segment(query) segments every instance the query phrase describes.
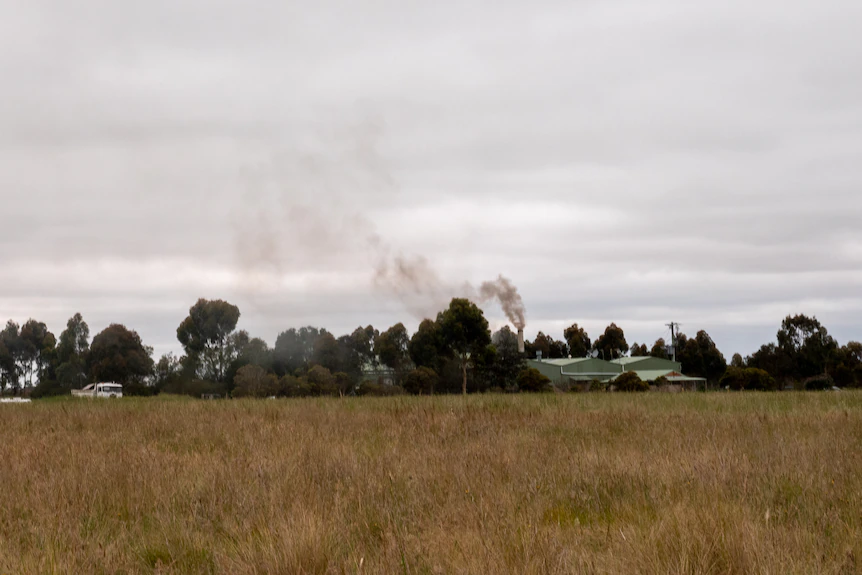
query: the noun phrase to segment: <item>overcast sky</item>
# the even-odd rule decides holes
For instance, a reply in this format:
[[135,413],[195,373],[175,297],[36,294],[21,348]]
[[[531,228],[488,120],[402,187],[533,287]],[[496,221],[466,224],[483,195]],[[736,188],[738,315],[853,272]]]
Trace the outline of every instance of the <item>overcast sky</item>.
[[[74,312],[81,312],[94,334],[115,321],[137,330],[157,354],[179,349],[174,330],[198,297],[227,299],[241,307],[240,327],[273,343],[278,331],[311,323],[339,334],[370,323],[382,330],[399,321],[416,328],[416,305],[375,279],[375,269],[397,257],[426,259],[426,271],[447,287],[506,275],[519,287],[526,305],[528,339],[540,329],[561,339],[563,328],[578,321],[594,339],[611,320],[624,328],[629,342],[654,342],[676,320],[689,335],[706,328],[728,359],[772,340],[785,314],[815,314],[841,342],[862,339],[862,4],[856,0],[578,0],[436,2],[383,0],[288,2],[272,0],[0,0],[0,319],[40,319],[58,335]],[[498,305],[484,306],[494,329],[506,323]]]

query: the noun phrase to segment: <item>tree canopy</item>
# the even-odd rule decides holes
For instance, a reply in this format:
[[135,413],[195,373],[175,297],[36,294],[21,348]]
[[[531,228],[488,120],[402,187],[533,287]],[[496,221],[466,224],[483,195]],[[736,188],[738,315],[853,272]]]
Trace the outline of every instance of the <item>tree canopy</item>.
[[462,373],[462,393],[467,394],[467,370],[470,365],[470,357],[479,355],[490,342],[490,334],[487,321],[482,311],[475,303],[463,298],[452,298],[449,307],[438,315],[438,321],[443,342],[446,348],[452,352],[454,356],[458,358]]
[[95,381],[110,381],[124,384],[140,382],[152,373],[153,368],[152,349],[143,345],[140,337],[136,331],[130,330],[120,324],[111,324],[93,338],[89,355],[89,370]]
[[594,344],[594,349],[600,353],[599,357],[609,361],[615,358],[623,356],[629,349],[629,345],[627,344],[623,330],[614,323],[611,323],[606,329],[602,335],[597,338]]
[[239,308],[223,300],[208,300],[201,298],[189,310],[189,314],[181,323],[177,329],[177,338],[185,350],[187,355],[196,359],[203,377],[216,382],[225,382],[229,365],[237,356],[235,346],[230,346],[229,338],[235,328],[240,316]]

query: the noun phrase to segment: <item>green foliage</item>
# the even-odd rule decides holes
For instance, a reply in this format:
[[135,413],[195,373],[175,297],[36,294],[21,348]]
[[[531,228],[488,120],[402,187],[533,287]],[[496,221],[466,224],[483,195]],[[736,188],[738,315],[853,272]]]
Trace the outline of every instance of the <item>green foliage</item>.
[[722,387],[728,387],[733,390],[760,390],[773,391],[778,389],[778,385],[775,379],[762,369],[749,367],[747,368],[741,368],[730,366],[726,371],[718,383]]
[[238,370],[233,382],[234,386],[232,393],[233,397],[266,397],[278,394],[278,377],[261,367],[256,365],[246,365]]
[[670,384],[669,380],[664,376],[660,376],[653,381],[653,385],[658,386],[665,386]]
[[828,374],[821,374],[805,379],[803,382],[803,386],[805,390],[824,390],[831,389],[835,384],[834,380]]
[[439,376],[434,370],[428,367],[422,366],[410,372],[405,379],[404,388],[408,393],[414,394],[431,395],[435,392],[435,388],[439,385]]
[[39,382],[33,389],[30,395],[31,399],[37,399],[49,397],[53,397],[65,395],[70,393],[69,389],[66,388],[56,380],[50,380],[46,379]]
[[417,330],[413,335],[408,345],[408,352],[411,359],[415,366],[420,367],[427,367],[439,373],[445,353],[442,333],[440,323],[425,318],[420,324]]
[[630,351],[630,355],[633,357],[642,357],[649,356],[649,351],[646,346],[646,344],[638,344],[636,343],[631,346]]
[[276,373],[280,375],[296,373],[307,370],[314,354],[315,344],[319,337],[328,333],[325,329],[319,329],[310,325],[299,329],[291,328],[278,335],[273,352],[273,366]]
[[201,398],[202,395],[207,394],[217,395],[222,397],[226,397],[228,393],[227,384],[224,382],[215,382],[194,378],[184,378],[180,377],[172,380],[159,387],[152,386],[163,393],[172,394],[185,395],[196,398]]
[[89,370],[93,379],[97,381],[112,381],[125,385],[135,381],[139,381],[150,375],[153,369],[153,361],[151,357],[152,349],[144,346],[137,332],[128,329],[120,324],[112,324],[94,337],[89,354]]
[[682,371],[687,375],[705,378],[714,385],[719,382],[727,367],[726,361],[707,332],[700,330],[694,339],[689,339],[683,334],[679,334],[677,341],[678,347],[677,358],[681,365]]
[[785,317],[777,334],[778,348],[789,360],[789,367],[793,370],[782,375],[796,379],[801,379],[816,376],[825,372],[829,358],[837,349],[837,344],[815,317],[810,318],[804,315],[797,315]]
[[314,343],[314,349],[312,358],[312,362],[331,371],[338,370],[341,366],[339,341],[331,334],[325,331]]
[[517,334],[510,330],[509,326],[505,326],[492,336],[492,343],[496,352],[493,357],[493,363],[490,367],[490,373],[491,385],[510,390],[517,388],[517,374],[526,367],[526,361],[523,354],[518,351],[518,341]]
[[196,357],[200,375],[214,381],[227,381],[227,370],[238,354],[237,345],[231,345],[229,339],[240,317],[239,308],[223,300],[208,300],[201,298],[189,310],[189,314],[181,323],[177,329],[177,337],[188,357]]
[[70,361],[76,357],[83,357],[89,351],[89,328],[87,324],[80,313],[77,313],[67,321],[66,329],[61,334],[57,346],[57,357],[58,363],[64,363]]
[[527,368],[518,373],[517,380],[518,389],[523,392],[547,392],[552,391],[551,380],[535,368]]
[[525,347],[528,357],[537,357],[537,352],[542,352],[542,358],[551,359],[565,358],[568,354],[568,347],[566,342],[558,341],[540,331],[539,331],[533,341],[525,343]]
[[649,384],[641,379],[635,372],[627,371],[618,376],[612,381],[617,391],[626,392],[642,392],[649,391]]
[[338,387],[338,381],[329,370],[321,366],[314,366],[307,373],[306,378],[310,387],[312,395],[318,396],[325,395],[340,395],[341,391]]
[[470,357],[479,355],[490,342],[490,333],[488,329],[488,324],[481,309],[469,300],[462,298],[452,298],[449,307],[438,315],[438,321],[443,344],[459,361],[462,373],[462,393],[467,394],[467,370],[470,365]]
[[312,388],[305,377],[300,378],[292,375],[284,375],[279,379],[278,386],[278,391],[277,395],[281,397],[305,397],[313,395]]
[[381,363],[395,371],[395,378],[399,383],[403,380],[405,371],[407,370],[410,364],[409,350],[410,338],[406,328],[402,323],[398,323],[379,335],[374,342],[374,353]]
[[160,393],[160,389],[154,385],[148,385],[140,381],[131,381],[123,386],[123,396],[126,397],[138,396],[143,397],[150,397],[158,395]]
[[579,327],[576,322],[564,330],[564,336],[568,349],[568,353],[574,358],[581,358],[587,356],[591,348],[591,341],[587,333],[583,328]]
[[650,350],[649,355],[653,357],[664,359],[670,359],[670,358],[667,352],[667,344],[663,338],[658,338]]
[[588,391],[607,391],[609,383],[596,379],[592,379],[589,383]]
[[55,353],[56,339],[44,323],[30,319],[22,325],[13,349],[16,352],[13,356],[17,366],[17,372],[20,376],[24,386],[31,387],[35,384],[37,379],[53,379],[54,375],[51,371],[52,362]]
[[617,357],[621,357],[629,350],[629,346],[626,341],[623,330],[614,323],[611,323],[604,332],[594,343],[594,349],[599,351],[599,357],[609,361]]

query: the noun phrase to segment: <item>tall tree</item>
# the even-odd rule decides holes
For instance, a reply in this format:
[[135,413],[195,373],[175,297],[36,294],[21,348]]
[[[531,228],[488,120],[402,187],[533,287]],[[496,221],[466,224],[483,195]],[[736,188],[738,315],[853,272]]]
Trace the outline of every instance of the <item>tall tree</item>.
[[361,365],[370,364],[374,364],[376,360],[375,351],[375,343],[379,335],[379,331],[369,325],[365,327],[358,327],[350,334],[348,342],[355,355],[355,360]]
[[517,387],[517,375],[526,368],[526,362],[522,354],[518,352],[518,337],[508,326],[504,327],[492,335],[492,344],[496,350],[493,372],[496,385],[505,389],[511,389]]
[[553,339],[545,334],[540,330],[533,341],[529,343],[530,352],[529,356],[532,358],[538,358],[541,353],[541,358],[550,359],[551,353],[551,343]]
[[792,373],[786,373],[781,375],[802,379],[825,373],[830,356],[838,348],[837,344],[815,317],[810,318],[804,315],[788,316],[783,320],[777,336],[779,350],[788,356],[792,365]]
[[646,344],[641,344],[635,343],[631,346],[630,353],[632,357],[640,357],[649,356],[649,351],[647,348]]
[[20,359],[24,352],[24,347],[23,342],[20,337],[20,329],[18,324],[10,319],[0,334],[0,368],[2,372],[3,387],[9,387],[16,391],[20,389]]
[[855,387],[862,384],[862,343],[852,341],[835,351],[830,362],[829,373],[832,377],[836,385],[840,387]]
[[583,328],[579,327],[576,322],[564,330],[564,337],[568,346],[569,354],[574,358],[582,358],[587,356],[591,348],[591,341],[587,333]]
[[169,352],[161,356],[161,357],[155,365],[154,372],[154,381],[155,385],[158,389],[162,389],[176,382],[180,375],[182,370],[181,360],[174,356],[173,352]]
[[19,357],[20,371],[24,377],[25,384],[32,387],[34,383],[34,377],[41,380],[45,378],[56,343],[55,337],[47,328],[45,323],[30,319],[21,326],[20,337],[24,351]]
[[57,381],[61,389],[67,390],[84,387],[88,379],[86,366],[89,349],[89,328],[79,312],[67,321],[66,329],[60,335],[57,346],[56,355],[58,365],[57,370]]
[[298,329],[292,328],[278,334],[273,352],[274,369],[279,375],[288,374],[293,375],[300,371],[307,371],[314,354],[315,345],[319,337],[327,333],[325,329],[308,326]]
[[418,367],[425,367],[434,370],[439,376],[443,358],[445,354],[443,340],[440,323],[434,321],[429,319],[425,319],[420,324],[417,330],[413,335],[408,346],[408,352],[413,363]]
[[490,335],[487,322],[481,309],[469,300],[462,298],[452,298],[449,307],[438,315],[438,320],[443,341],[446,346],[458,360],[462,375],[462,394],[467,395],[467,371],[471,364],[471,356],[479,356],[490,342]]
[[124,384],[133,383],[139,383],[152,374],[153,369],[152,348],[144,346],[139,335],[135,331],[127,329],[123,324],[111,324],[93,338],[89,355],[90,372],[95,381],[111,381]]
[[201,376],[214,382],[225,382],[228,368],[237,356],[236,346],[231,344],[229,339],[237,324],[240,314],[238,307],[222,300],[208,300],[201,298],[189,309],[189,314],[177,328],[177,338],[184,348],[188,356],[197,358]]
[[705,330],[700,330],[694,339],[685,339],[685,346],[679,350],[677,357],[681,364],[682,371],[688,375],[704,377],[712,384],[717,384],[727,368],[726,360]]
[[408,348],[410,343],[410,339],[406,328],[401,322],[381,333],[374,341],[374,353],[380,362],[394,371],[399,384],[403,381],[411,367]]
[[341,365],[340,361],[341,357],[339,341],[330,333],[325,332],[315,341],[312,362],[333,372],[341,371]]
[[626,341],[623,330],[614,323],[611,323],[604,332],[594,343],[594,349],[598,350],[602,359],[609,360],[622,356],[630,349]]

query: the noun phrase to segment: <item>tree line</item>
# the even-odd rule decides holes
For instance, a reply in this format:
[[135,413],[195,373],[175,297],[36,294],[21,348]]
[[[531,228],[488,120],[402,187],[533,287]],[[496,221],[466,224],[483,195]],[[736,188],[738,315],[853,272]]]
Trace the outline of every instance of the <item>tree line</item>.
[[[651,344],[628,344],[622,329],[612,322],[594,341],[577,323],[565,329],[561,341],[541,332],[519,354],[517,335],[507,326],[492,334],[481,309],[467,299],[456,298],[435,318],[422,321],[413,335],[399,322],[382,332],[370,325],[337,337],[323,328],[308,326],[281,331],[272,347],[263,340],[236,328],[240,315],[239,307],[222,300],[198,300],[175,331],[184,353],[179,356],[169,353],[154,361],[152,348],[144,344],[136,332],[120,324],[112,324],[90,339],[88,326],[79,312],[70,318],[58,339],[44,323],[31,319],[21,325],[9,320],[0,335],[0,392],[16,394],[24,392],[36,397],[63,395],[94,381],[122,382],[128,395],[150,395],[162,392],[193,395],[212,394],[223,396],[286,396],[407,393],[422,394],[498,391],[536,391],[548,388],[548,382],[526,366],[526,359],[540,354],[547,359],[594,356],[608,360],[629,355],[668,358],[672,351],[662,338]],[[729,364],[705,330],[690,338],[681,332],[673,343],[676,357],[686,375],[704,377],[713,388],[752,389],[855,387],[862,384],[862,343],[838,344],[816,318],[800,315],[784,318],[774,343],[766,344],[747,358],[735,353]],[[649,386],[626,380],[620,389],[640,390]]]

